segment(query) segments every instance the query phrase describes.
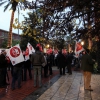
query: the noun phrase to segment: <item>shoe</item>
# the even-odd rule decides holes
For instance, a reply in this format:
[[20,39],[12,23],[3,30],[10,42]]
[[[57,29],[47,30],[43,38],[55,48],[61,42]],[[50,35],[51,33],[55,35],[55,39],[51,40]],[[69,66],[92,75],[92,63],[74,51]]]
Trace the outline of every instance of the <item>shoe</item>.
[[4,86],[0,86],[0,88],[6,88],[6,85],[2,85]]
[[22,80],[25,81],[27,80]]
[[16,89],[15,88],[11,88],[12,91]]
[[10,85],[10,83],[6,83],[5,85]]
[[28,80],[24,78],[23,81],[24,81]]
[[39,88],[43,87],[41,86],[43,85],[39,86]]
[[35,89],[37,86],[34,86]]
[[19,89],[23,86],[18,86],[18,90]]
[[92,89],[86,89],[84,90],[93,91],[93,89]]
[[69,73],[69,75],[72,75],[72,73]]
[[44,78],[47,78],[49,76],[44,76]]

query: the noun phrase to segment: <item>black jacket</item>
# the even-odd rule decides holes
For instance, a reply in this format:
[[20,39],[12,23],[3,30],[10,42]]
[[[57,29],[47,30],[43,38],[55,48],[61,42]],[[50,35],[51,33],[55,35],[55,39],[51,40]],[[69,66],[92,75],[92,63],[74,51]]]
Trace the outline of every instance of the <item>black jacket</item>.
[[5,67],[7,67],[7,60],[4,54],[1,54],[0,57],[0,68]]

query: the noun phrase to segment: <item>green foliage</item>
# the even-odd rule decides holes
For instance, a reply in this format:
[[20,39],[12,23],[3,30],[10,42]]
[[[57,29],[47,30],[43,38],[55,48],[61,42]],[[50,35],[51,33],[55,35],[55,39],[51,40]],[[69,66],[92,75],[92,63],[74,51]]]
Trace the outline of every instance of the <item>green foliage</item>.
[[15,46],[16,44],[20,44],[20,41],[18,40],[12,40],[12,46]]
[[24,27],[22,28],[23,34],[24,35],[25,35],[29,37],[32,37],[34,41],[35,40],[37,40],[35,41],[40,42],[44,40],[44,38],[41,32],[42,28],[42,23],[43,25],[42,18],[39,16],[41,16],[40,11],[42,10],[36,9],[36,11],[31,12],[27,13],[28,15],[28,17],[24,17],[24,19],[23,23],[21,27]]
[[64,39],[59,39],[59,41],[57,41],[57,48],[60,50],[64,49],[65,45],[64,47]]
[[7,48],[7,39],[4,39],[4,40],[1,46],[3,48]]
[[[4,39],[4,40],[1,46],[3,48],[7,48],[7,39]],[[20,41],[16,40],[12,40],[12,46],[16,46],[15,45],[20,43]]]
[[28,41],[35,49],[37,43],[39,43],[37,41],[33,39],[34,38],[27,35],[22,35],[21,39],[20,46],[22,50],[26,50],[27,45]]
[[[97,36],[98,31],[99,30],[95,29],[99,27],[99,24],[97,24],[95,26],[95,22],[98,23],[93,19],[98,19],[99,17],[100,13],[98,8],[99,8],[100,1],[98,0],[95,2],[90,0],[86,1],[79,0],[75,2],[73,0],[66,2],[66,0],[53,0],[55,1],[49,0],[52,2],[43,1],[43,3],[39,5],[36,1],[32,2],[31,6],[32,5],[36,5],[37,6],[33,7],[34,9],[32,13],[30,12],[28,13],[28,17],[25,17],[25,19],[23,22],[22,28],[20,29],[23,29],[23,33],[26,35],[27,34],[32,37],[38,42],[43,41],[43,37],[44,38],[52,39],[56,37],[58,40],[58,38],[63,36],[63,37],[68,34],[70,35],[72,39],[77,39],[77,40],[82,38],[85,39],[89,36],[90,33],[93,38],[96,34]],[[89,42],[85,41],[87,43],[83,46],[86,48],[88,47],[88,43]],[[94,16],[96,14],[98,17]],[[80,21],[78,22],[78,24],[76,20]],[[99,19],[98,22],[99,23]],[[18,26],[20,26],[19,24]],[[73,33],[75,34],[72,34]]]

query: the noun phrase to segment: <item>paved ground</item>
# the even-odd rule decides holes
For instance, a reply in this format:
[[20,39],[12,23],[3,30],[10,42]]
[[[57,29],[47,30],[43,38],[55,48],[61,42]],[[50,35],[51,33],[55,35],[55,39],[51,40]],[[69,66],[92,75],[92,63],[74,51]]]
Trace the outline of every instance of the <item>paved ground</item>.
[[23,85],[21,89],[17,89],[13,91],[12,92],[9,85],[6,89],[0,89],[0,100],[100,100],[100,75],[93,74],[92,77],[92,79],[91,86],[93,90],[92,92],[85,90],[84,91],[84,87],[83,83],[84,85],[83,77],[82,73],[78,71],[73,71],[73,73],[72,75],[68,75],[66,72],[66,75],[60,76],[59,73],[58,69],[55,66],[53,69],[54,74],[51,76],[45,79],[44,77],[43,80],[43,87],[39,88],[38,87],[36,88],[33,87],[33,80],[27,80],[27,81],[22,83]]
[[[38,87],[34,88],[33,81],[33,79],[31,80],[30,81],[28,73],[27,75],[27,81],[22,81],[22,88],[18,89],[16,86],[16,88],[13,92],[11,89],[11,81],[12,79],[10,71],[8,71],[10,85],[9,85],[5,88],[0,88],[0,100],[22,100],[29,95],[34,92],[38,90],[40,88]],[[42,83],[44,84],[48,83],[50,79],[51,79],[60,73],[59,72],[56,68],[56,71],[54,67],[53,69],[53,75],[47,78],[42,77]],[[32,75],[34,73],[33,69],[32,71]],[[17,81],[16,84],[17,86]],[[31,99],[34,100],[36,99]]]
[[[66,74],[66,75],[59,77],[60,78],[45,91],[44,90],[44,94],[43,92],[41,96],[41,93],[37,92],[37,94],[33,94],[35,93],[29,95],[29,96],[24,99],[25,100],[100,100],[100,75],[92,75],[92,80],[91,85],[94,91],[90,92],[91,91],[84,90],[84,86],[83,77],[82,73],[73,71],[73,74],[71,75]],[[42,87],[42,88],[38,90],[40,91],[44,88]],[[52,84],[52,79],[51,82]],[[37,99],[36,97],[37,95]]]

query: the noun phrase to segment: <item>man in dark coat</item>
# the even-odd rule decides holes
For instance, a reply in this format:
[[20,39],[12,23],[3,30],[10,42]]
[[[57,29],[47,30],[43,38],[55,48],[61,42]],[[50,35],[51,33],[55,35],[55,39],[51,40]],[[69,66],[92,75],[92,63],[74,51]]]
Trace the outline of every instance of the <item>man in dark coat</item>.
[[72,53],[67,53],[66,58],[67,68],[68,72],[66,73],[69,73],[70,76],[72,73],[71,65],[72,63],[73,57]]
[[44,53],[45,63],[43,67],[44,69],[44,77],[46,78],[48,75],[48,70],[47,59],[47,55],[48,54]]
[[84,87],[86,90],[93,91],[91,88],[90,81],[91,83],[91,75],[93,71],[93,66],[94,62],[89,54],[89,50],[87,49],[83,51],[83,56],[81,58],[81,69],[83,70],[84,82]]
[[30,79],[32,79],[31,66],[31,62],[32,61],[28,60],[24,62],[24,81],[28,80],[27,79],[27,71],[28,69]]
[[65,71],[66,61],[66,56],[63,55],[61,51],[59,51],[59,53],[57,57],[57,63],[59,68],[60,74],[61,76],[62,74],[65,75]]
[[18,84],[18,87],[20,90],[21,86],[22,74],[22,68],[23,62],[21,62],[13,66],[13,74],[12,78],[11,89],[14,90],[15,90],[16,82],[17,80]]
[[53,64],[53,60],[52,57],[53,59],[53,54],[51,53],[47,55],[47,64],[49,71],[49,75],[52,75],[53,73],[52,68]]
[[2,88],[7,86],[5,85],[8,85],[6,81],[7,69],[7,62],[6,55],[6,51],[2,51],[0,57],[0,87]]

